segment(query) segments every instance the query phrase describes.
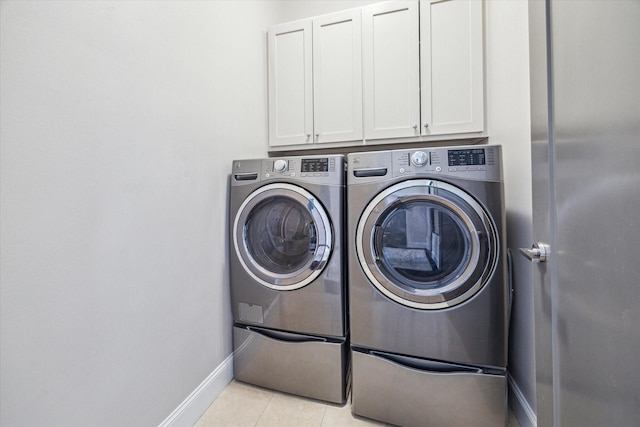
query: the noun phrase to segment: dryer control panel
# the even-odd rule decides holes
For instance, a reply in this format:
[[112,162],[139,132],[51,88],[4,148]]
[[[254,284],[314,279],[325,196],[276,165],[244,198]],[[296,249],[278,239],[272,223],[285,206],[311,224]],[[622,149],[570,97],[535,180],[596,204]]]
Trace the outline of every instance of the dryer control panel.
[[490,180],[502,180],[500,161],[500,146],[467,146],[465,147],[448,147],[396,150],[392,151],[393,175],[395,177],[424,173],[462,177],[469,179]]

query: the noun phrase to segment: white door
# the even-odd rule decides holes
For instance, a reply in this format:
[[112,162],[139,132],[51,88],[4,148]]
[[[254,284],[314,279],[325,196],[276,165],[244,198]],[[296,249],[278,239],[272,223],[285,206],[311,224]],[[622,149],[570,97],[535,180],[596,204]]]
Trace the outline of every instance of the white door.
[[537,425],[561,427],[637,426],[640,420],[640,371],[637,366],[640,359],[640,267],[638,252],[640,245],[640,176],[638,165],[640,157],[640,51],[636,42],[640,37],[640,2],[561,1],[529,2],[531,57],[533,228],[535,247],[524,251],[533,260],[536,340]]
[[483,51],[483,2],[475,0],[421,0],[420,5],[421,103],[421,131],[423,135],[435,135],[474,132],[481,132],[484,128]]
[[419,136],[420,132],[419,69],[419,22],[418,3],[414,1],[395,1],[376,4],[363,8],[362,13],[363,36],[362,44],[363,66],[365,139],[372,139]]
[[348,11],[319,17],[313,20],[313,60],[314,102],[314,143],[322,143],[362,139],[362,100],[361,15],[359,8]]
[[269,96],[269,145],[273,147],[289,145],[309,144],[313,142],[313,92],[312,69],[312,24],[309,20],[273,26],[268,32]]

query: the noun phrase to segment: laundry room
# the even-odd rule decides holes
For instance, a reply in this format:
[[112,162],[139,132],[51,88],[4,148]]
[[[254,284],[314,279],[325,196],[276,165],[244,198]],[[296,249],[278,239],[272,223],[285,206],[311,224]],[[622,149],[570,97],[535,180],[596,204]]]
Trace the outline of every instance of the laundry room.
[[[640,418],[639,375],[633,367],[640,356],[639,269],[634,249],[640,244],[640,225],[631,213],[640,210],[640,180],[634,160],[640,156],[640,54],[630,41],[640,39],[640,3],[633,1],[373,0],[49,1],[0,0],[0,426],[346,426],[351,425],[462,426],[630,426]],[[331,66],[345,64],[356,80],[331,87]],[[403,35],[402,47],[378,42],[394,31]]]

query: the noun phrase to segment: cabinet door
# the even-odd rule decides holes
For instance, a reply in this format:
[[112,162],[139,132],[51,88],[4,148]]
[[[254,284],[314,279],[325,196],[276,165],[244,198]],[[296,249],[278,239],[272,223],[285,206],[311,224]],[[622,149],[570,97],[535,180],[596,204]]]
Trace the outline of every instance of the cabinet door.
[[420,113],[419,62],[419,24],[418,1],[394,1],[377,4],[363,8],[363,42],[364,126],[366,139],[371,139],[419,136]]
[[269,147],[312,143],[313,125],[313,93],[312,70],[312,25],[311,20],[278,25],[270,28],[268,33],[269,95]]
[[473,132],[478,132],[484,129],[483,51],[483,30],[482,1],[474,0],[421,0],[420,5],[421,73],[421,129],[423,135],[434,135]]
[[319,143],[362,139],[362,82],[361,59],[361,13],[359,9],[318,17],[313,20],[314,122],[314,142]]

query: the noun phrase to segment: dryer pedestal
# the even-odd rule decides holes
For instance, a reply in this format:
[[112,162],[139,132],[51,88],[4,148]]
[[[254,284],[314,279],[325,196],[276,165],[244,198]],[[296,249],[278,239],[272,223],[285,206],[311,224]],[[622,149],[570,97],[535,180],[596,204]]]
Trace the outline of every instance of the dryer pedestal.
[[356,348],[352,352],[353,361],[352,412],[357,415],[405,427],[493,427],[506,425],[507,415],[507,382],[505,370],[490,370],[413,358],[369,350]]

